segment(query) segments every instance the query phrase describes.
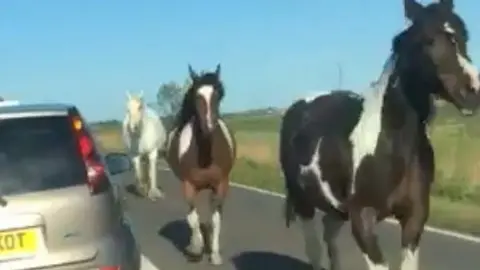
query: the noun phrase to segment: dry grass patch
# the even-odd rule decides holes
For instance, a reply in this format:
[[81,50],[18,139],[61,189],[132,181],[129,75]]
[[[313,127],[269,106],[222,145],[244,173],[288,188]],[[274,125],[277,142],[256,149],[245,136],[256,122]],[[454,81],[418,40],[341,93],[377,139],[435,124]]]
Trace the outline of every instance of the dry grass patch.
[[253,161],[257,163],[263,164],[275,167],[278,167],[278,136],[269,132],[236,132],[235,136],[237,143],[237,158],[244,158]]
[[116,152],[120,151],[121,152],[125,150],[123,140],[120,132],[116,130],[103,130],[101,131],[94,131],[93,134],[99,146],[102,150],[103,151]]
[[[443,133],[443,135],[431,135],[436,152],[437,169],[431,204],[430,225],[476,234],[480,234],[480,195],[480,187],[478,178],[480,167],[480,148],[477,153],[477,145],[473,137],[467,140],[463,139],[463,143],[458,143],[458,138],[452,138],[453,134]],[[280,192],[284,190],[278,163],[278,134],[274,132],[263,132],[237,131],[235,135],[238,148],[237,161],[232,173],[232,177],[236,182],[264,189]],[[124,151],[121,135],[117,130],[107,130],[99,132],[94,132],[95,136],[102,148],[111,151]]]

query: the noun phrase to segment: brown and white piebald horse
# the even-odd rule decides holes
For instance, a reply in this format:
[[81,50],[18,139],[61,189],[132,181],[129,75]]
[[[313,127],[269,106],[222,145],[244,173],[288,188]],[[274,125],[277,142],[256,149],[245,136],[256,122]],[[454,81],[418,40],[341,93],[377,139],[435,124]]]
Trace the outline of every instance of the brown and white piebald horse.
[[217,65],[215,72],[209,72],[198,74],[189,66],[189,71],[192,83],[185,96],[180,110],[175,129],[170,133],[166,157],[168,163],[174,173],[181,181],[183,194],[190,208],[186,219],[191,230],[190,243],[186,250],[186,255],[199,260],[204,250],[204,243],[200,225],[200,221],[195,202],[196,195],[203,190],[211,190],[211,232],[210,245],[211,249],[210,262],[215,265],[222,265],[222,258],[220,254],[219,239],[221,224],[222,209],[229,187],[229,175],[233,167],[236,156],[236,143],[234,137],[224,121],[220,117],[219,106],[224,96],[224,87],[220,77],[220,65]]

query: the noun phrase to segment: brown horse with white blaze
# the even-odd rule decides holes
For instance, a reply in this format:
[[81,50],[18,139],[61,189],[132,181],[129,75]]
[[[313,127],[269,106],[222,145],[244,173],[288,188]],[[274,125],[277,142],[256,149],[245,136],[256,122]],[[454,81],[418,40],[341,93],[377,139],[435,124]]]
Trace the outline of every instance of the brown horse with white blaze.
[[236,156],[236,143],[234,137],[224,121],[220,118],[219,107],[224,95],[224,88],[220,76],[220,65],[217,65],[215,72],[209,72],[198,74],[189,66],[189,71],[192,82],[184,98],[175,129],[170,133],[166,158],[172,170],[181,181],[183,194],[190,209],[186,219],[191,230],[190,243],[185,252],[192,258],[199,259],[203,253],[204,243],[200,225],[200,221],[195,202],[196,195],[203,190],[211,190],[211,196],[210,204],[211,210],[211,232],[210,245],[211,249],[210,262],[215,265],[223,264],[220,253],[219,240],[221,224],[222,208],[229,189],[229,178]]

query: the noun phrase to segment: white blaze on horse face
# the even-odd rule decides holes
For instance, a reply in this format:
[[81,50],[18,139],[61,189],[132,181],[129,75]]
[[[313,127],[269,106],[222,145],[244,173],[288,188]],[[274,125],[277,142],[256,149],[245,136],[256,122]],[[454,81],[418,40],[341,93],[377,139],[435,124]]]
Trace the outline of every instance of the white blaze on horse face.
[[417,247],[412,252],[412,250],[408,248],[404,248],[402,251],[402,257],[401,270],[418,270],[419,268],[419,248]]
[[355,194],[356,172],[364,157],[369,155],[373,155],[376,147],[381,129],[381,111],[382,111],[384,95],[391,75],[393,71],[394,63],[388,63],[388,64],[373,89],[368,89],[371,91],[364,95],[365,97],[363,104],[363,110],[359,120],[355,128],[351,134],[350,139],[352,144],[353,173],[350,193]]
[[178,157],[180,161],[182,158],[186,153],[190,147],[193,135],[192,125],[189,121],[184,127],[181,131],[179,140]]
[[[470,85],[476,92],[480,91],[480,81],[479,72],[476,66],[472,64],[469,60],[460,53],[457,47],[457,59],[463,71],[470,79]],[[450,34],[454,35],[455,31],[447,21],[444,25],[444,31]]]
[[341,204],[339,200],[334,195],[328,182],[323,180],[321,171],[319,163],[320,159],[320,155],[319,151],[322,140],[322,138],[319,138],[310,162],[308,165],[300,165],[300,174],[305,175],[311,173],[314,175],[320,187],[322,193],[326,200],[335,208],[340,209]]
[[209,85],[203,85],[205,86],[201,86],[198,90],[199,95],[201,95],[204,99],[206,104],[207,112],[206,110],[206,115],[207,127],[211,130],[213,127],[213,122],[211,108],[211,103],[212,97],[214,90],[213,86]]
[[464,73],[470,78],[470,85],[475,92],[476,92],[480,91],[480,82],[479,73],[478,69],[461,54],[457,52],[457,58],[459,63],[462,68]]
[[135,97],[131,97],[127,102],[127,108],[129,116],[129,126],[132,131],[138,123],[139,123],[142,116],[142,112],[141,110],[142,104],[142,100],[139,98]]

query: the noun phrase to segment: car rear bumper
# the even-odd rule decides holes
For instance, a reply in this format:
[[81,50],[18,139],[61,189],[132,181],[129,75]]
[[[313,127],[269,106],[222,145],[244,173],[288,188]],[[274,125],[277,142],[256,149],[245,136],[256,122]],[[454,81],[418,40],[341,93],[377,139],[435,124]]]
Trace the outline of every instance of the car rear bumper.
[[28,269],[43,270],[98,270],[103,266],[121,266],[122,270],[140,270],[140,253],[136,242],[133,236],[130,226],[126,223],[122,223],[118,230],[107,236],[103,237],[88,245],[88,247],[82,248],[83,255],[80,261],[77,256],[73,256],[54,254],[47,254],[36,257],[38,258],[11,261],[7,262],[0,262],[0,270],[30,270]]

